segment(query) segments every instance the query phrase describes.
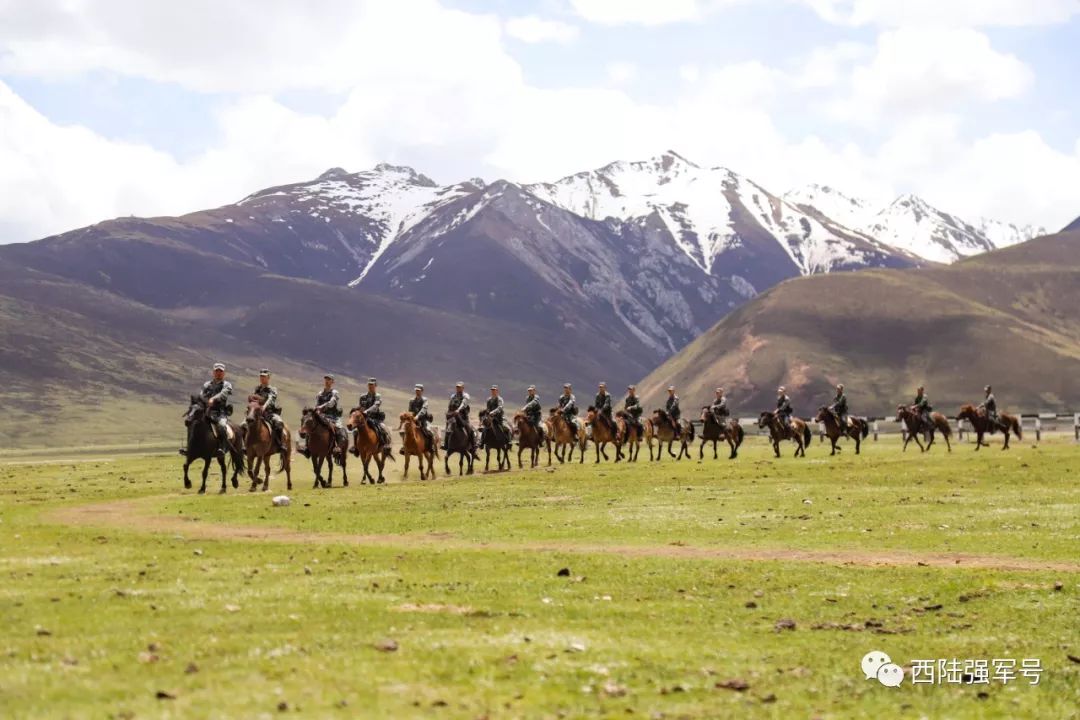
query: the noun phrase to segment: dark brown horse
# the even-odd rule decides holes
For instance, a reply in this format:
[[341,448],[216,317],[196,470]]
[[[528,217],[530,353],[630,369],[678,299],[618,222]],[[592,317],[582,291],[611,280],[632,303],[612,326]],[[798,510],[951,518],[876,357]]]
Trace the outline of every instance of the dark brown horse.
[[528,419],[524,413],[519,412],[514,415],[512,422],[518,437],[518,461],[519,469],[522,468],[522,454],[524,450],[530,449],[531,467],[538,467],[541,444],[541,434]]
[[619,433],[623,439],[623,444],[628,448],[626,454],[628,462],[636,462],[639,453],[643,434],[631,417],[625,410],[618,410],[615,414],[615,420]]
[[261,469],[264,473],[261,490],[268,491],[270,474],[270,459],[275,455],[280,455],[279,473],[284,471],[287,478],[287,489],[292,490],[291,475],[291,433],[287,425],[283,425],[281,443],[274,442],[272,428],[268,420],[264,418],[263,397],[254,394],[249,396],[245,424],[246,461],[252,484],[248,491],[256,491],[260,485],[258,477]]
[[[313,488],[328,488],[332,486],[333,469],[335,458],[342,468],[343,485],[348,486],[346,466],[347,458],[346,447],[341,447],[336,437],[338,427],[320,412],[310,408],[304,408],[302,415],[300,435],[307,440],[306,449],[312,464],[315,481]],[[328,477],[324,480],[322,474],[324,463],[328,470]]]
[[560,463],[571,462],[575,446],[579,449],[579,463],[583,463],[585,449],[587,441],[583,428],[579,428],[576,438],[573,429],[558,408],[550,408],[547,423],[547,436],[549,459],[549,465],[552,444],[555,448],[555,455]]
[[795,457],[805,457],[805,449],[810,445],[812,437],[810,429],[806,422],[799,418],[793,416],[790,421],[790,427],[785,427],[778,414],[773,411],[766,411],[761,413],[757,427],[769,429],[775,457],[780,458],[779,443],[785,439],[790,439],[796,444]]
[[729,459],[735,459],[739,448],[744,440],[745,432],[736,418],[731,418],[723,425],[718,422],[710,407],[704,406],[701,410],[701,420],[703,424],[701,436],[702,441],[699,450],[699,459],[703,459],[704,448],[706,443],[712,441],[715,460],[718,456],[717,451],[718,441],[725,440],[729,444],[730,450]]
[[[384,447],[377,430],[372,426],[373,421],[368,418],[360,408],[353,408],[346,429],[352,432],[353,447],[352,451],[353,455],[360,458],[363,464],[364,474],[361,484],[366,480],[371,484],[385,484],[384,467],[387,460],[396,462],[391,450]],[[370,461],[375,460],[378,471],[378,478],[373,477],[370,472]]]
[[[210,461],[216,458],[221,471],[221,486],[220,493],[225,493],[227,488],[225,458],[217,454],[218,444],[216,427],[209,418],[206,401],[200,396],[192,394],[189,409],[183,416],[187,427],[187,443],[183,452],[185,456],[184,471],[184,488],[189,489],[193,486],[188,476],[189,466],[198,459],[203,459],[202,482],[198,494],[205,494]],[[233,423],[228,421],[228,427],[231,434],[229,445],[229,457],[233,470],[231,481],[234,488],[238,488],[238,474],[244,471],[244,443],[242,429]]]
[[[680,421],[680,433],[678,439],[680,443],[680,449],[678,454],[672,452],[672,444],[676,440],[675,431],[675,422],[664,409],[655,409],[651,418],[644,420],[645,432],[645,441],[649,449],[650,459],[658,461],[662,458],[663,445],[666,441],[668,454],[678,460],[683,457],[690,458],[689,445],[694,439],[694,428],[691,422],[684,420]],[[657,450],[654,459],[653,454],[653,438],[658,441]]]
[[862,440],[868,436],[869,428],[869,423],[864,419],[853,416],[849,417],[849,423],[848,427],[841,428],[839,420],[833,411],[826,406],[821,406],[814,421],[825,424],[825,432],[831,443],[832,447],[831,455],[835,455],[839,448],[837,444],[838,439],[845,437],[855,440],[855,453],[859,454]]
[[998,416],[1005,427],[995,425],[990,419],[984,409],[979,409],[970,404],[965,404],[960,409],[956,417],[970,422],[976,434],[976,452],[982,446],[990,446],[982,440],[984,435],[991,434],[1000,429],[1004,436],[1004,443],[1001,450],[1008,450],[1010,433],[1015,434],[1018,440],[1022,440],[1022,433],[1021,424],[1018,417],[1004,413],[999,413]]
[[446,475],[451,475],[449,460],[452,454],[459,454],[459,477],[463,474],[466,463],[467,465],[467,474],[472,475],[474,471],[474,461],[478,459],[473,450],[475,443],[475,431],[455,412],[449,412],[446,416],[446,426],[448,430],[447,448],[444,458],[444,469]]
[[[928,451],[934,442],[936,432],[940,431],[946,442],[948,451],[951,452],[951,428],[946,417],[940,412],[930,412],[931,427],[924,427],[919,411],[915,407],[906,405],[898,405],[896,421],[904,423],[906,431],[902,450],[906,451],[907,444],[913,439],[920,448],[920,451]],[[925,449],[917,436],[921,433],[926,433],[928,442]]]
[[479,418],[481,425],[481,442],[485,450],[485,472],[489,472],[490,453],[493,448],[496,452],[497,466],[498,471],[511,469],[510,451],[512,447],[512,432],[501,423],[497,423],[493,420],[488,411],[485,409],[480,411]]
[[586,425],[592,428],[591,439],[596,449],[596,458],[595,463],[600,463],[601,453],[605,461],[609,459],[606,453],[605,445],[611,442],[615,447],[616,453],[615,462],[619,462],[622,458],[622,448],[623,438],[618,427],[613,420],[596,411],[595,407],[591,406],[587,408],[586,419]]
[[[418,456],[421,480],[426,480],[429,471],[432,478],[435,478],[434,461],[438,456],[438,448],[433,438],[429,438],[422,430],[411,412],[402,412],[399,417],[399,429],[402,433],[402,453],[405,457],[403,480],[407,478],[411,456]],[[425,458],[427,462],[427,469],[425,470]]]

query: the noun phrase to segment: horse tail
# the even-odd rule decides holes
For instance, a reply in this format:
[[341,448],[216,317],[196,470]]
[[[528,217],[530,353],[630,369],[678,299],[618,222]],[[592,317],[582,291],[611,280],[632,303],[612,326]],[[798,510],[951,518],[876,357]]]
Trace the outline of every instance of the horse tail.
[[1012,429],[1018,439],[1022,439],[1022,433],[1021,424],[1018,417],[1010,417],[1010,424]]
[[740,424],[736,423],[736,436],[737,440],[736,445],[737,446],[741,445],[744,440],[745,436],[745,431]]
[[695,427],[692,421],[689,424],[688,442],[692,442],[695,438]]
[[[949,423],[947,419],[942,416],[942,421],[938,428],[942,434],[946,438],[951,438],[952,431]],[[933,423],[936,425],[938,423]]]
[[867,438],[869,431],[869,420],[863,420],[862,422],[861,435],[862,439]]
[[812,439],[812,434],[809,425],[804,424],[803,435],[804,447],[810,446]]

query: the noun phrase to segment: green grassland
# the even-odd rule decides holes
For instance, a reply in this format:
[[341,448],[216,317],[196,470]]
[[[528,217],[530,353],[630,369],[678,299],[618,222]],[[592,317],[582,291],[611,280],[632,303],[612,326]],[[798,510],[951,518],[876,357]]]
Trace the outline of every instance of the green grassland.
[[[0,643],[0,706],[5,717],[629,717],[664,718],[769,717],[1076,717],[1080,690],[1078,610],[1080,606],[1080,447],[1065,439],[1018,443],[1007,453],[958,444],[953,452],[902,453],[893,438],[830,459],[816,440],[806,459],[774,458],[762,439],[751,436],[737,460],[560,466],[521,471],[400,482],[400,459],[386,486],[363,486],[355,463],[350,487],[313,491],[310,471],[297,456],[291,507],[273,508],[269,497],[284,490],[284,478],[274,477],[270,492],[198,496],[182,490],[179,456],[5,458],[0,465],[0,601],[5,631]],[[903,666],[918,658],[1040,658],[1044,669],[1039,683],[883,687],[859,674],[859,660],[869,650],[882,650]]]

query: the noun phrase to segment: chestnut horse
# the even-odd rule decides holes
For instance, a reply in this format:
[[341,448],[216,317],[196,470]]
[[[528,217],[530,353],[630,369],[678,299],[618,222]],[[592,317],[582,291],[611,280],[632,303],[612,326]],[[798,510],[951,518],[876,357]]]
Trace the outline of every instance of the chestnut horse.
[[774,449],[775,457],[780,458],[779,444],[781,440],[790,439],[796,444],[795,457],[805,457],[805,448],[809,446],[812,438],[810,429],[806,422],[799,418],[793,416],[790,421],[790,428],[785,427],[775,411],[766,411],[761,413],[758,423],[759,428],[769,428],[772,444]]
[[625,410],[619,410],[615,412],[615,422],[619,433],[623,439],[623,444],[628,447],[627,453],[627,460],[630,462],[636,462],[640,450],[640,446],[642,439],[642,434],[639,430],[638,426]]
[[578,436],[575,440],[573,429],[558,408],[550,408],[547,423],[547,436],[549,459],[549,466],[550,462],[551,445],[555,445],[555,454],[560,463],[571,462],[575,445],[579,448],[579,463],[583,463],[585,449],[587,441],[583,428],[579,429]]
[[825,434],[830,440],[832,447],[831,455],[835,455],[839,448],[837,444],[838,439],[845,437],[855,440],[855,453],[859,454],[862,440],[868,436],[869,428],[869,423],[864,419],[852,416],[849,417],[849,426],[841,429],[838,418],[832,410],[826,406],[821,406],[814,421],[825,424]]
[[709,406],[703,406],[700,418],[703,424],[701,436],[702,441],[699,450],[699,459],[703,459],[704,448],[706,443],[711,441],[713,445],[714,459],[717,459],[717,445],[719,440],[726,440],[730,448],[729,459],[735,459],[739,448],[744,440],[745,432],[736,418],[729,418],[725,424],[720,424]]
[[[353,442],[352,452],[354,456],[359,457],[363,463],[364,473],[361,484],[366,480],[371,484],[385,484],[384,467],[386,460],[395,461],[392,452],[384,447],[375,428],[360,408],[353,408],[350,413],[350,417],[346,426],[348,430],[352,432]],[[378,479],[374,478],[370,472],[370,461],[375,460],[378,471]]]
[[667,442],[668,454],[678,460],[683,457],[690,458],[689,445],[694,439],[694,428],[691,422],[684,420],[680,421],[682,431],[679,437],[680,444],[680,450],[677,455],[672,452],[672,445],[675,440],[675,423],[664,409],[655,409],[651,418],[645,420],[645,441],[650,451],[650,460],[654,460],[653,453],[653,439],[657,438],[658,442],[655,460],[659,461],[662,457],[663,443]]
[[[896,421],[905,423],[906,431],[903,448],[906,452],[907,444],[913,439],[920,448],[920,451],[928,451],[934,442],[935,432],[940,431],[946,442],[948,451],[951,452],[951,428],[946,417],[941,412],[931,412],[930,417],[932,424],[929,428],[924,427],[920,414],[913,406],[903,405],[898,405]],[[928,434],[928,442],[925,448],[919,440],[918,435],[923,432]]]
[[[335,437],[337,429],[335,423],[313,408],[303,408],[300,433],[306,440],[306,450],[311,461],[315,479],[314,488],[331,488],[332,482],[334,459],[338,460],[342,469],[343,485],[348,486],[346,467],[347,452],[345,447],[338,447]],[[324,480],[321,473],[325,462],[328,472],[328,478]]]
[[587,408],[586,425],[592,428],[591,438],[596,450],[596,458],[595,463],[599,463],[601,454],[606,462],[609,458],[604,447],[607,443],[612,443],[615,447],[616,453],[615,462],[619,462],[622,458],[622,449],[623,437],[614,421],[607,418],[596,411],[595,407],[591,406]]
[[[186,448],[180,452],[185,455],[184,472],[184,488],[189,489],[193,486],[188,476],[189,466],[198,459],[203,459],[202,482],[199,494],[205,493],[209,466],[212,459],[217,459],[221,472],[221,494],[227,491],[225,458],[217,454],[218,443],[214,425],[208,418],[206,401],[200,396],[192,394],[189,409],[183,416],[187,427],[187,439]],[[229,444],[229,456],[233,470],[231,481],[234,488],[238,488],[238,474],[244,470],[244,443],[241,428],[230,421],[228,425],[233,436]]]
[[[402,452],[405,457],[403,480],[407,478],[411,456],[417,456],[420,468],[421,481],[426,480],[429,472],[432,478],[435,478],[434,461],[438,456],[438,450],[435,442],[429,442],[429,438],[425,435],[411,412],[402,412],[399,417],[399,429],[403,434]],[[427,470],[425,470],[424,462],[427,458]]]
[[528,419],[524,413],[518,412],[513,416],[512,423],[517,432],[518,438],[518,461],[519,469],[522,468],[522,452],[529,448],[531,459],[531,467],[538,467],[541,444],[541,434]]
[[245,432],[246,460],[252,484],[248,491],[255,491],[260,485],[258,478],[261,469],[264,473],[262,491],[268,490],[270,474],[270,459],[275,455],[280,455],[279,473],[284,471],[287,478],[287,489],[292,490],[291,475],[291,433],[287,425],[283,425],[281,445],[273,441],[272,426],[264,417],[263,398],[255,394],[248,396],[248,405],[245,420]]
[[957,419],[964,419],[970,422],[976,434],[976,452],[982,446],[990,446],[982,440],[984,435],[991,434],[1000,429],[1004,435],[1004,442],[1002,450],[1009,449],[1010,432],[1016,435],[1018,440],[1022,440],[1021,424],[1018,417],[1004,413],[999,413],[998,416],[1006,427],[1002,428],[992,423],[985,410],[981,410],[970,404],[964,404],[957,415]]

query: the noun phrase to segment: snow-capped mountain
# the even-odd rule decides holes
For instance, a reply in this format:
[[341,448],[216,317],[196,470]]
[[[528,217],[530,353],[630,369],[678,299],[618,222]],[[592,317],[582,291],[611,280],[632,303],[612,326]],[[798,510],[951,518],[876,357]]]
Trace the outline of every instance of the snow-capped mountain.
[[783,196],[788,202],[815,216],[823,216],[862,235],[874,238],[882,243],[934,262],[949,263],[961,258],[1022,242],[1045,233],[1045,229],[1029,226],[1020,227],[1000,221],[983,218],[972,224],[934,207],[915,195],[902,195],[884,208],[876,208],[867,201],[848,196],[829,186],[811,185],[787,193]]

